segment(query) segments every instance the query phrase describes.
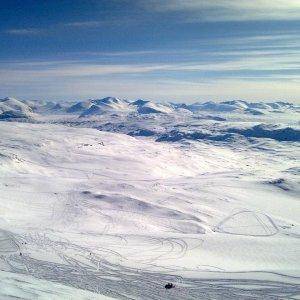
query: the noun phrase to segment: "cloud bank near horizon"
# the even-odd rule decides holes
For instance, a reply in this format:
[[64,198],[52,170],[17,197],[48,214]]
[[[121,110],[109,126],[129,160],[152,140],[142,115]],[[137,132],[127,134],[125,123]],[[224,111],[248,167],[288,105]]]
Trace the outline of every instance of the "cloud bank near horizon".
[[[300,44],[299,40],[300,26],[300,2],[296,0],[276,0],[272,1],[262,0],[245,1],[219,0],[203,1],[197,0],[135,1],[89,1],[85,2],[74,0],[70,6],[60,5],[60,13],[57,12],[58,1],[52,1],[45,6],[36,4],[32,7],[26,1],[22,6],[22,13],[16,9],[21,3],[13,0],[6,6],[6,14],[0,15],[0,36],[7,46],[0,49],[0,92],[3,97],[7,95],[30,98],[43,97],[49,99],[57,98],[65,99],[94,97],[112,95],[133,98],[145,97],[155,100],[199,100],[199,98],[221,100],[236,98],[248,100],[263,100],[282,99],[296,102],[300,102]],[[77,13],[79,9],[82,13],[79,18]]]

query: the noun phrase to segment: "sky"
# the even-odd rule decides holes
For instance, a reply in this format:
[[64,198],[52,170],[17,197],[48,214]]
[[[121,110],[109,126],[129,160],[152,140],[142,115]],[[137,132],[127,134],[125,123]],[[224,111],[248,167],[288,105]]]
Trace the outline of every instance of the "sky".
[[251,101],[261,101],[284,100],[300,103],[300,0],[119,0],[1,0],[0,5],[0,98],[8,96],[24,99],[72,100],[113,96],[130,99],[142,98],[160,101],[190,102],[212,100],[217,101],[240,99]]

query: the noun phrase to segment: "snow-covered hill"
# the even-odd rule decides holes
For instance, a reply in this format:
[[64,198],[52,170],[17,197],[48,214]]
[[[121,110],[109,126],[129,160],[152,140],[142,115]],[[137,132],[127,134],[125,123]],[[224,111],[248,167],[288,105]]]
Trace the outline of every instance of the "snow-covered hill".
[[148,101],[137,100],[132,104],[137,107],[137,112],[140,114],[155,114],[160,113],[164,114],[171,113],[173,112],[172,108],[167,105],[166,105],[155,103]]
[[32,108],[25,102],[23,102],[13,98],[7,97],[8,98],[0,99],[0,120],[19,119],[28,119],[32,117],[33,116],[32,112]]
[[[211,144],[199,141],[190,143],[156,143],[152,138],[142,139],[122,134],[105,132],[90,128],[74,128],[62,125],[0,122],[0,171],[2,175],[0,186],[0,270],[1,281],[12,287],[8,290],[1,290],[0,294],[5,299],[13,289],[15,295],[21,296],[24,290],[45,295],[55,288],[56,283],[71,287],[79,291],[69,289],[71,295],[83,290],[113,298],[136,299],[248,299],[249,295],[255,299],[286,299],[291,294],[299,295],[300,289],[297,279],[299,272],[299,191],[299,143],[273,140],[256,147],[250,147],[241,140],[239,144]],[[163,286],[168,282],[175,284],[176,289],[166,290]],[[90,295],[81,292],[81,300]],[[68,291],[67,286],[61,293]]]
[[[41,101],[22,101],[10,98],[0,100],[0,252],[0,299],[74,299],[242,299],[296,299],[300,297],[299,266],[300,233],[299,208],[300,181],[299,177],[300,143],[299,108],[295,105],[282,102],[266,103],[250,103],[243,101],[214,102],[190,104],[160,104],[144,100],[130,101],[109,97],[102,99],[61,103]],[[167,291],[164,287],[169,281],[176,287]]]
[[[127,101],[116,98],[110,97],[109,97],[101,99],[89,100],[89,104],[87,108],[83,110],[81,114],[80,113],[80,117],[87,117],[100,115],[110,113],[126,112],[130,112],[132,110],[131,109],[128,102]],[[81,105],[78,102],[77,105]]]
[[204,111],[221,112],[234,112],[250,114],[257,115],[262,115],[269,112],[283,112],[289,109],[294,109],[299,110],[299,107],[287,102],[280,101],[271,103],[259,102],[250,102],[239,100],[232,100],[234,101],[214,102],[213,101],[202,103],[195,103],[187,106],[187,110],[188,109],[194,112]]

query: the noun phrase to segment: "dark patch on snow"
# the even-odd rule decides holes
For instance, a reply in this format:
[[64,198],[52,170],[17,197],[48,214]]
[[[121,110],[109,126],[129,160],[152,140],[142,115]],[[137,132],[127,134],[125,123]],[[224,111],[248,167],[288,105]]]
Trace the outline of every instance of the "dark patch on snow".
[[131,103],[131,105],[138,106],[142,106],[149,102],[150,101],[139,99]]
[[175,287],[172,283],[168,283],[165,285],[165,289],[170,289]]
[[295,175],[300,175],[300,167],[294,167],[290,168],[286,170],[285,171],[285,172]]
[[295,129],[290,127],[281,128],[277,128],[273,126],[263,125],[265,124],[260,124],[250,128],[245,129],[237,128],[230,128],[229,127],[228,132],[232,133],[236,133],[244,136],[250,138],[266,138],[273,139],[279,141],[295,141],[299,142],[300,140],[300,130]]
[[97,199],[103,199],[107,197],[107,196],[100,194],[93,196]]
[[89,103],[91,102],[79,102],[75,104],[70,107],[66,110],[69,113],[73,113],[80,112],[84,110],[89,108],[91,104]]
[[200,120],[206,120],[221,121],[226,121],[226,118],[221,117],[217,116],[210,115],[206,115],[204,116],[193,116],[193,119]]
[[137,129],[137,130],[129,132],[128,134],[131,136],[142,136],[147,137],[152,136],[156,134],[154,131],[146,129]]
[[253,115],[263,115],[265,114],[261,111],[256,109],[247,108],[246,110],[245,108],[245,112]]
[[289,188],[288,184],[285,179],[281,178],[277,178],[279,179],[275,179],[273,180],[267,181],[267,183],[275,186],[285,191],[290,191],[290,186]]
[[87,195],[91,194],[91,192],[89,191],[82,191],[82,194]]
[[18,119],[28,119],[31,118],[27,115],[21,112],[17,111],[6,111],[1,114],[0,115],[0,120]]
[[175,130],[173,130],[169,132],[160,136],[160,137],[155,140],[158,142],[175,142],[179,141],[183,139],[190,140],[200,140],[219,141],[230,141],[234,139],[234,134],[230,133],[218,134],[204,133],[200,131],[194,132],[183,132]]

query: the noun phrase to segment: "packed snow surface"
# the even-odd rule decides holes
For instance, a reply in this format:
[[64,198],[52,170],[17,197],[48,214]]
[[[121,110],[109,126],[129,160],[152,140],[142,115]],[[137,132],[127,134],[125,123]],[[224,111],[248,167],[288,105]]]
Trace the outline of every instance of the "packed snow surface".
[[[109,97],[70,103],[52,103],[40,101],[22,101],[11,98],[0,100],[0,260],[0,299],[284,299],[300,299],[300,265],[299,144],[300,140],[299,121],[299,107],[285,102],[265,103],[250,103],[238,100],[219,103],[209,102],[191,104],[159,104],[143,100],[131,101]],[[171,283],[176,287],[165,290],[166,283]]]

